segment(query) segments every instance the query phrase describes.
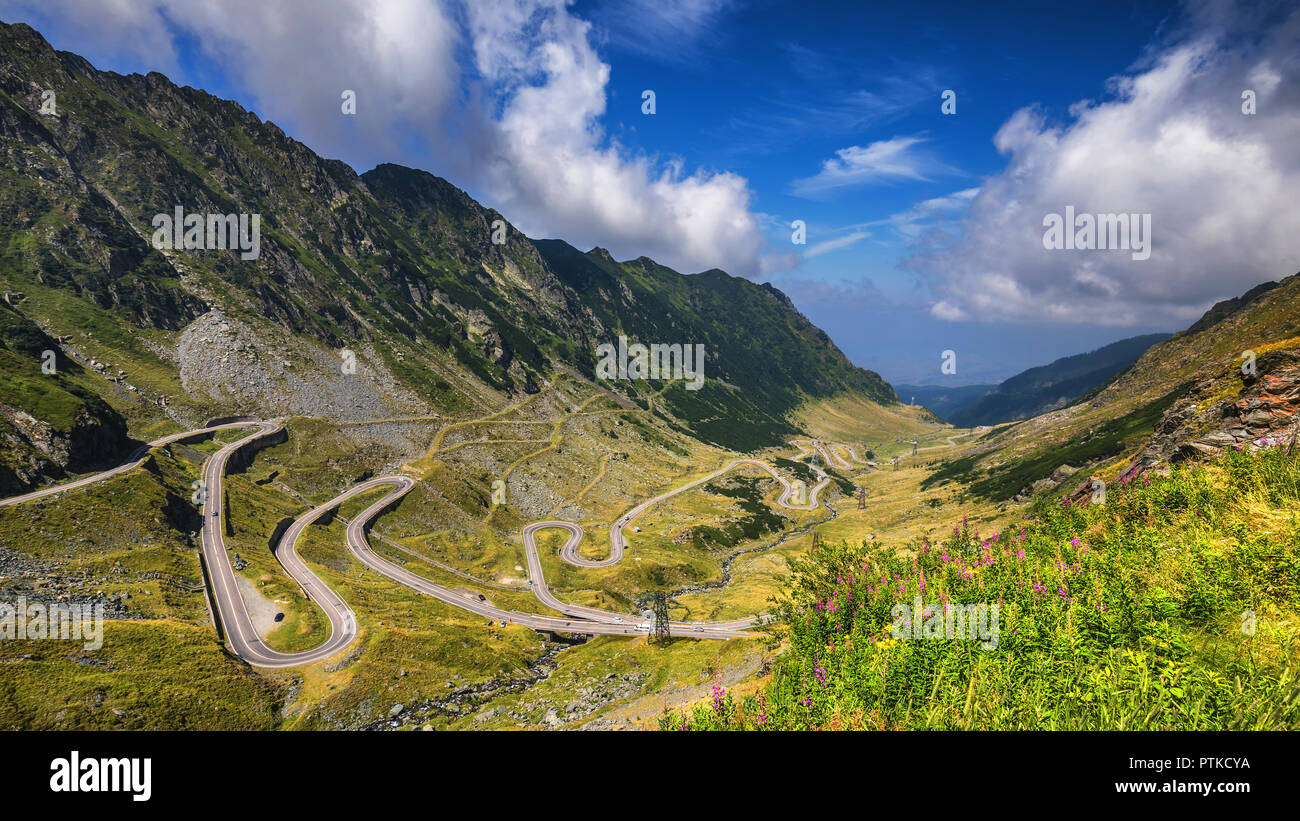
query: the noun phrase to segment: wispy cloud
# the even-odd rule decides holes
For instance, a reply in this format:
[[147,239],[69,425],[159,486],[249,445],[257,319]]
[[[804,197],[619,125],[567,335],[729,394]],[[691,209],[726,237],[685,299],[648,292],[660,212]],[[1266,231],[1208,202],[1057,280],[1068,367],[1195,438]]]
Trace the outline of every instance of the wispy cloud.
[[887,140],[877,141],[865,146],[854,145],[836,151],[835,156],[825,160],[819,172],[813,176],[797,180],[791,186],[792,193],[805,197],[817,197],[839,188],[896,180],[931,181],[929,174],[947,171],[942,165],[916,148],[925,141],[923,137],[898,136]]
[[856,231],[841,237],[823,241],[810,246],[803,254],[804,258],[809,259],[828,253],[849,248],[872,234],[868,231]]
[[859,134],[868,129],[879,129],[905,116],[908,112],[934,100],[942,86],[934,67],[905,64],[891,59],[888,65],[867,72],[871,81],[863,83],[864,66],[860,55],[843,56],[789,42],[780,48],[789,72],[771,78],[774,86],[756,102],[748,103],[729,118],[724,126],[712,130],[708,136],[732,147],[736,154],[765,154],[782,152],[810,137],[823,138]]
[[977,186],[942,196],[924,200],[904,211],[893,214],[885,219],[862,223],[866,226],[890,226],[899,234],[908,239],[915,239],[923,233],[939,224],[952,224],[981,191]]
[[699,57],[697,52],[688,47],[713,39],[722,28],[719,24],[728,11],[738,5],[736,0],[610,0],[596,7],[590,15],[597,36],[610,46],[652,57],[667,62],[678,62]]

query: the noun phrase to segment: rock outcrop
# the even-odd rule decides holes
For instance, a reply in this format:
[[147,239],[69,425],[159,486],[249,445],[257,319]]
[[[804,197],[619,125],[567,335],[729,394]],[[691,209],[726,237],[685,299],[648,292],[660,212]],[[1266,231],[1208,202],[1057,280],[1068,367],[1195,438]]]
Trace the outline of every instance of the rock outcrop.
[[[1292,444],[1300,430],[1300,350],[1275,350],[1264,353],[1256,361],[1255,374],[1239,374],[1221,379],[1204,379],[1182,400],[1169,409],[1158,424],[1148,445],[1132,460],[1126,474],[1136,476],[1172,463],[1218,454],[1225,448],[1250,449]],[[1239,394],[1219,398],[1225,391],[1225,381],[1240,379],[1241,388]]]
[[[1121,482],[1131,481],[1151,472],[1167,474],[1171,465],[1190,460],[1215,457],[1225,449],[1253,450],[1275,447],[1292,448],[1300,438],[1300,349],[1280,349],[1266,352],[1256,359],[1254,373],[1236,372],[1216,378],[1203,379],[1165,412],[1145,447],[1132,459],[1120,477]],[[1092,476],[1066,496],[1071,504],[1087,505],[1092,497]]]

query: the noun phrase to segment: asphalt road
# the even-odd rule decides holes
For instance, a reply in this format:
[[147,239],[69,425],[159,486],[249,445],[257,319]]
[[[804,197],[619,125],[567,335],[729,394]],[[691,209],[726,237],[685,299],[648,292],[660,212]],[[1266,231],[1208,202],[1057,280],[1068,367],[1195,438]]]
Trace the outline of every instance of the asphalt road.
[[[632,619],[602,610],[572,606],[555,599],[546,586],[533,550],[529,563],[534,591],[540,601],[571,617],[560,618],[503,609],[462,590],[448,589],[412,572],[374,552],[368,541],[365,524],[377,514],[414,486],[414,481],[408,477],[395,476],[375,479],[352,490],[366,489],[384,484],[395,484],[395,489],[352,520],[347,530],[347,545],[359,561],[376,572],[407,587],[452,605],[494,620],[517,624],[538,630],[605,635],[629,635],[646,634],[647,630],[636,626]],[[726,625],[709,624],[700,632],[690,632],[692,637],[723,639],[743,636],[740,630]],[[551,523],[539,523],[528,527],[536,530]],[[677,625],[682,629],[689,629],[688,625]]]
[[[817,440],[813,440],[806,445],[801,441],[797,440],[792,443],[798,445],[802,451],[794,458],[799,459],[814,452],[829,466],[842,469],[851,469],[851,464],[835,453],[833,447],[828,446]],[[851,454],[852,449],[848,448]]]
[[[823,471],[813,468],[822,479],[810,489],[805,489],[808,500],[800,505],[790,497],[801,494],[795,484],[788,481],[766,463],[751,459],[737,459],[720,469],[639,504],[620,517],[610,528],[611,556],[601,560],[590,560],[579,555],[577,551],[584,537],[584,530],[577,524],[561,520],[549,520],[528,525],[523,532],[524,544],[535,595],[547,606],[573,616],[591,619],[608,619],[611,614],[606,611],[565,603],[556,598],[546,585],[536,544],[536,532],[546,528],[559,528],[569,531],[569,537],[559,551],[560,558],[568,563],[584,567],[602,567],[614,564],[621,560],[628,545],[623,529],[651,507],[674,496],[717,478],[739,467],[752,466],[768,472],[783,488],[777,504],[788,509],[813,510],[818,506],[818,494],[831,480]],[[670,630],[684,631],[697,637],[712,630],[742,630],[759,624],[766,617],[759,615],[752,618],[723,622],[670,623]]]
[[[353,497],[388,485],[394,488],[350,521],[346,531],[347,547],[361,563],[390,580],[454,606],[496,621],[517,624],[537,630],[604,635],[635,635],[649,633],[650,625],[633,616],[567,603],[557,598],[547,586],[536,544],[537,531],[560,527],[570,535],[558,553],[562,560],[581,567],[605,567],[621,560],[628,545],[622,530],[652,506],[743,466],[754,466],[769,473],[783,488],[777,504],[790,509],[811,510],[818,506],[818,495],[831,479],[819,468],[820,481],[807,492],[806,503],[793,499],[803,493],[763,461],[738,458],[723,468],[634,506],[610,527],[611,556],[598,561],[583,558],[576,552],[584,536],[583,528],[572,522],[552,520],[529,524],[523,532],[532,591],[540,602],[564,615],[555,617],[502,609],[468,591],[448,589],[412,572],[372,550],[366,533],[369,522],[415,487],[415,479],[399,475],[374,478],[358,484],[296,519],[282,537],[274,552],[286,572],[328,617],[331,629],[328,639],[314,649],[291,654],[269,648],[254,627],[241,595],[224,540],[223,482],[229,458],[241,447],[281,430],[281,423],[274,421],[233,422],[175,434],[152,442],[133,453],[127,462],[100,474],[0,501],[0,507],[55,495],[115,476],[141,464],[149,449],[230,428],[255,427],[254,433],[223,446],[206,461],[203,469],[205,500],[202,509],[201,545],[208,582],[230,650],[253,666],[272,668],[299,666],[331,657],[351,645],[358,635],[357,618],[345,601],[306,566],[296,551],[296,541],[310,524]],[[672,622],[669,629],[681,637],[727,639],[755,635],[744,631],[764,620],[761,616],[724,622]],[[826,453],[817,441],[797,455],[799,459],[816,450]]]
[[[622,530],[651,507],[678,494],[708,482],[741,466],[754,466],[767,472],[784,487],[777,504],[790,509],[811,510],[816,509],[818,494],[831,480],[820,470],[821,479],[813,488],[807,489],[808,501],[803,504],[795,503],[791,498],[799,493],[795,483],[789,482],[766,463],[751,459],[737,459],[720,469],[639,504],[631,509],[610,526],[610,556],[600,560],[585,559],[576,552],[581,540],[581,527],[577,530],[578,538],[569,540],[561,549],[560,554],[565,561],[580,567],[604,567],[618,563],[622,558],[627,546],[627,540]],[[552,526],[565,526],[571,523],[554,521],[542,524]],[[525,531],[526,544],[530,543],[527,529]]]
[[255,440],[279,431],[282,426],[277,422],[261,422],[254,433],[222,448],[207,460],[203,470],[206,500],[202,507],[203,523],[201,538],[204,561],[210,587],[226,637],[233,652],[253,666],[278,668],[296,666],[328,658],[351,644],[357,634],[357,621],[354,613],[342,599],[305,565],[295,550],[296,539],[310,523],[348,498],[367,489],[364,483],[299,517],[284,534],[276,550],[276,556],[286,572],[327,615],[332,629],[329,638],[316,648],[299,653],[287,653],[275,650],[265,644],[252,622],[239,590],[224,541],[223,527],[225,513],[220,506],[224,496],[222,484],[228,459],[239,448]]

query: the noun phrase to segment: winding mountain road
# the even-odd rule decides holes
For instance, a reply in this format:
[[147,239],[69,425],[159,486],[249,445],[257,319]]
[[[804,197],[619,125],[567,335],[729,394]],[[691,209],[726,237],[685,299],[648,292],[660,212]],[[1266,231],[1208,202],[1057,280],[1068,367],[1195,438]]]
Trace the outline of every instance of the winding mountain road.
[[357,621],[354,613],[342,599],[305,565],[295,549],[297,538],[310,523],[348,498],[382,484],[379,479],[357,485],[324,505],[315,508],[297,519],[285,533],[276,550],[276,556],[286,572],[327,615],[331,628],[330,636],[316,648],[299,653],[287,653],[275,650],[265,644],[252,622],[239,590],[223,537],[222,484],[228,459],[235,451],[256,440],[282,430],[279,422],[258,422],[255,433],[224,446],[207,460],[203,471],[205,500],[202,506],[203,522],[201,541],[205,568],[221,622],[233,652],[253,666],[276,668],[296,666],[328,658],[351,644],[357,635]]
[[[326,659],[349,647],[358,636],[358,619],[347,603],[303,562],[296,549],[297,540],[310,524],[354,497],[390,485],[393,489],[352,519],[346,528],[346,545],[360,563],[392,581],[456,607],[493,619],[544,631],[618,635],[647,634],[650,625],[633,623],[638,618],[560,601],[547,586],[536,542],[537,532],[557,527],[570,534],[558,554],[562,560],[579,567],[607,567],[621,560],[628,545],[623,529],[653,506],[741,467],[752,466],[769,473],[783,488],[776,503],[791,510],[813,510],[831,477],[814,467],[821,479],[809,490],[800,481],[789,482],[767,463],[753,459],[736,459],[724,467],[636,505],[610,526],[610,556],[600,560],[585,559],[577,552],[585,533],[579,524],[561,520],[538,521],[524,528],[523,537],[532,592],[540,602],[568,618],[562,618],[502,609],[464,590],[451,590],[411,571],[373,551],[366,534],[370,522],[411,490],[417,482],[409,476],[397,475],[373,478],[360,483],[298,517],[283,534],[274,553],[286,572],[327,616],[330,624],[330,637],[313,649],[292,654],[268,647],[254,626],[239,589],[224,540],[223,483],[229,458],[246,445],[283,430],[280,420],[260,421],[246,419],[173,434],[142,446],[123,464],[93,476],[0,501],[0,507],[46,498],[108,479],[142,464],[150,449],[232,428],[255,428],[248,436],[224,445],[204,463],[201,544],[205,573],[221,626],[232,651],[251,665],[266,668],[294,667]],[[763,622],[762,616],[722,622],[672,622],[669,628],[693,638],[724,639],[753,636],[743,631]],[[795,457],[832,453],[815,441]]]
[[952,440],[970,435],[974,431],[969,430],[962,433],[945,437],[946,444],[927,447],[922,448],[918,448],[918,452],[939,449],[944,449],[950,447],[956,447],[958,443]]

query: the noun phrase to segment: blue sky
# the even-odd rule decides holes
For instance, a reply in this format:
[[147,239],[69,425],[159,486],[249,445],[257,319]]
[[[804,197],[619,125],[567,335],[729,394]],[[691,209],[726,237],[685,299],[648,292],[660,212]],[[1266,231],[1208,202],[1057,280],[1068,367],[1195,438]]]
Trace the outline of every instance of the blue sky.
[[[1175,3],[983,4],[947,2],[886,4],[757,4],[722,14],[687,53],[638,46],[635,20],[624,16],[609,37],[611,110],[606,123],[611,134],[643,149],[686,157],[698,165],[733,171],[748,179],[756,195],[755,208],[773,216],[772,243],[788,242],[791,220],[805,220],[808,246],[844,242],[803,262],[796,274],[812,283],[788,288],[798,303],[858,364],[878,370],[891,380],[943,383],[939,357],[944,348],[959,351],[957,384],[998,380],[1024,369],[1139,333],[1178,328],[1158,324],[1119,329],[1086,323],[953,326],[914,308],[900,313],[887,307],[918,301],[916,277],[897,265],[909,252],[908,241],[885,222],[919,204],[978,187],[980,178],[1005,166],[991,136],[1017,109],[1034,103],[1063,118],[1072,102],[1102,93],[1107,78],[1129,67],[1177,7]],[[815,176],[824,161],[846,146],[914,138],[923,179],[896,177],[819,191],[800,191],[796,183]],[[658,110],[652,118],[641,114],[641,92],[654,88]],[[956,92],[957,115],[942,115],[940,94],[948,88]],[[575,9],[601,22],[606,3],[579,3]],[[866,291],[844,305],[840,283]]]
[[[247,106],[326,156],[342,158],[361,172],[384,160],[425,168],[458,184],[532,236],[559,236],[585,249],[599,243],[622,259],[646,254],[689,273],[714,266],[777,285],[856,362],[896,382],[954,385],[990,381],[1134,334],[1182,329],[1214,302],[1300,269],[1300,226],[1294,214],[1300,96],[1295,83],[1300,15],[1286,3],[1166,2],[1014,3],[787,3],[732,0],[508,1],[392,0],[379,11],[365,1],[142,0],[104,8],[60,0],[0,0],[0,17],[33,23],[52,43],[117,72],[154,70]],[[1152,213],[1154,254],[1144,263],[1117,251],[1049,252],[1041,245],[1043,215],[1070,205],[1090,211]],[[358,91],[357,117],[339,115],[339,91]],[[1243,116],[1239,96],[1248,87],[1260,98],[1258,115]],[[940,373],[942,351],[957,351],[957,374]],[[941,114],[941,92],[955,91],[956,114]],[[791,243],[793,220],[806,223],[806,245]],[[642,113],[642,92],[654,90],[656,113]]]

